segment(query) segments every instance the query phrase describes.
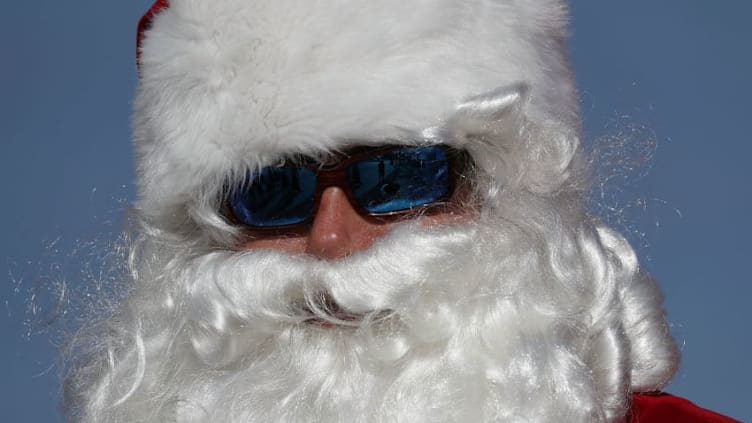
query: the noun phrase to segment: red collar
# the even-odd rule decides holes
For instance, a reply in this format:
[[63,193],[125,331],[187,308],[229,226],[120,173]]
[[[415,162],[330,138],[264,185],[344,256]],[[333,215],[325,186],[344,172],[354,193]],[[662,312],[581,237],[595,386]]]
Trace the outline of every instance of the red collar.
[[672,422],[691,423],[742,423],[739,421],[700,407],[685,399],[661,392],[653,393],[634,394],[631,410],[631,423],[668,423]]

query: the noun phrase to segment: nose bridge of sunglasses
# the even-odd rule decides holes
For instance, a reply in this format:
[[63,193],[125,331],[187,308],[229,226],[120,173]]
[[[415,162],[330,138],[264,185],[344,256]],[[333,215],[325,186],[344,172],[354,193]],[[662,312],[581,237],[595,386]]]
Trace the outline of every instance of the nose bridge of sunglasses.
[[326,169],[320,169],[316,172],[317,178],[317,191],[322,192],[330,187],[338,187],[343,189],[346,191],[350,188],[349,183],[346,179],[346,168],[343,166],[337,166],[337,167]]
[[[364,160],[375,162],[381,176],[378,181],[382,182],[385,166],[385,159],[382,155],[385,149],[379,149],[375,152],[370,148],[361,150],[350,154],[337,155],[326,161],[320,163],[315,172],[316,176],[315,209],[319,208],[324,193],[328,188],[336,187],[342,190],[350,205],[362,215],[372,214],[365,207],[372,198],[356,193],[362,183],[360,176],[360,165]],[[387,151],[394,147],[388,147]]]
[[342,188],[349,194],[351,189],[348,171],[351,165],[369,157],[373,154],[372,148],[366,148],[360,147],[348,153],[332,154],[317,164],[315,171],[317,179],[317,190],[319,194],[328,187],[336,186]]

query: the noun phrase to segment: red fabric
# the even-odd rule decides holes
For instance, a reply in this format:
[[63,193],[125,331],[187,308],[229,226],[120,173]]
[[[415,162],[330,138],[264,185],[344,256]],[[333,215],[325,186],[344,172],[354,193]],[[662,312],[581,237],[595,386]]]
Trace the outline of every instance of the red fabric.
[[150,28],[153,19],[156,14],[169,6],[169,0],[156,0],[155,2],[143,17],[139,21],[138,25],[137,40],[137,65],[140,61],[141,44],[143,40],[144,35],[144,31]]
[[736,420],[699,407],[685,399],[662,393],[656,393],[654,394],[635,394],[633,398],[631,423],[742,423]]

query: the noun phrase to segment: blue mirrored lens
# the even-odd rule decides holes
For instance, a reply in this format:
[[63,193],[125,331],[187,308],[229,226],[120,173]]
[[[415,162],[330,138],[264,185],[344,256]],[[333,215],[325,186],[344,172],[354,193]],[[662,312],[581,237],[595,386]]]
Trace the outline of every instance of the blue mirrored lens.
[[304,168],[282,167],[266,167],[259,171],[231,196],[230,207],[235,218],[244,224],[259,227],[268,227],[292,225],[302,223],[309,219],[313,212],[316,183],[316,174],[311,170]]
[[422,206],[445,198],[450,191],[449,162],[446,149],[439,147],[418,147],[393,150],[371,156],[347,166],[347,177],[355,200],[363,209],[374,214],[396,212]]

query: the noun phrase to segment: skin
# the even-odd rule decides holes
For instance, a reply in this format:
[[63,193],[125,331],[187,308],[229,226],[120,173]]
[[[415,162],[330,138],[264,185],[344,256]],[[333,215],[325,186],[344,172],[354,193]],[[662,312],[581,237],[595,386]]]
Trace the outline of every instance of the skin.
[[[378,238],[387,234],[396,221],[392,220],[376,220],[362,216],[352,206],[343,190],[338,187],[328,187],[323,192],[317,212],[309,229],[302,232],[282,237],[266,235],[262,233],[251,233],[249,239],[243,242],[242,248],[251,249],[275,249],[297,254],[306,254],[325,260],[335,260],[369,248]],[[470,207],[463,207],[464,202],[459,197],[468,197],[461,193],[449,200],[449,206],[433,213],[416,215],[408,218],[418,218],[425,227],[441,224],[466,221],[474,215],[475,211]]]

